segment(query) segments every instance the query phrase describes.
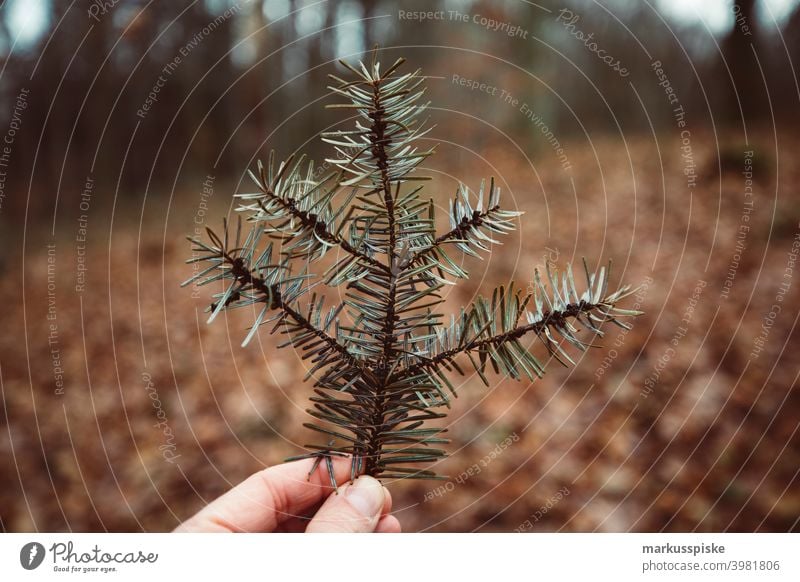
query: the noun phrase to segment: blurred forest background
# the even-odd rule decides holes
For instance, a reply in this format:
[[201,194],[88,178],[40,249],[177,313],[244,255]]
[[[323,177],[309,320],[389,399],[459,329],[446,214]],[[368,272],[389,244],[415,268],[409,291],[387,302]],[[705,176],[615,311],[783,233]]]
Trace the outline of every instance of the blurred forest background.
[[[233,315],[207,328],[202,311],[207,302],[177,285],[189,276],[187,236],[204,225],[218,226],[256,159],[301,150],[321,162],[327,153],[317,134],[343,123],[340,111],[328,110],[327,73],[343,74],[337,59],[359,60],[377,42],[384,62],[403,56],[427,76],[436,154],[425,168],[434,179],[426,189],[444,209],[459,180],[473,187],[496,175],[510,204],[526,211],[520,230],[485,261],[466,261],[474,275],[448,295],[454,307],[512,277],[524,286],[543,263],[615,260],[615,280],[645,285],[638,299],[645,314],[626,335],[613,330],[571,370],[551,362],[547,378],[531,385],[501,379],[488,391],[474,378],[466,378],[448,421],[452,456],[437,469],[454,477],[451,484],[408,482],[390,484],[398,517],[407,531],[786,531],[800,528],[797,284],[792,256],[800,222],[800,96],[796,65],[800,60],[800,7],[792,0],[680,2],[469,0],[246,0],[142,1],[7,0],[0,5],[0,294],[5,310],[0,338],[0,530],[167,530],[250,473],[301,451],[310,385],[300,383],[304,366],[293,353],[273,354],[278,339],[263,333],[259,344],[239,349],[249,320]],[[475,474],[455,480],[511,434],[520,438]],[[578,30],[626,67],[627,76],[604,63]],[[413,11],[435,13],[423,22]]]

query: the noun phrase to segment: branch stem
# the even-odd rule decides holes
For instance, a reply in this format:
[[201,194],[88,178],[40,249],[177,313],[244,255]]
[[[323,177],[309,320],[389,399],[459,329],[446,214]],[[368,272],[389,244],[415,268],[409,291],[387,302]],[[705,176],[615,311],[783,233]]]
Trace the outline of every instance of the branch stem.
[[[284,209],[299,220],[306,227],[314,231],[315,235],[320,239],[330,244],[339,246],[344,251],[374,268],[379,269],[385,272],[389,271],[386,265],[362,252],[353,246],[346,240],[340,236],[335,234],[330,231],[325,223],[315,214],[298,209],[294,200],[290,198],[287,200],[277,195],[271,188],[264,184],[264,194],[270,197],[274,201],[281,205]],[[258,201],[261,208],[266,212],[262,202]]]
[[451,230],[436,238],[432,244],[428,247],[418,251],[409,258],[402,267],[411,267],[418,263],[423,257],[432,252],[442,244],[449,241],[463,239],[470,229],[477,228],[481,226],[486,218],[493,212],[500,210],[498,205],[484,212],[475,211],[471,217],[464,217],[458,225]]
[[573,318],[579,315],[588,313],[598,307],[598,305],[582,302],[568,304],[564,310],[558,311],[545,311],[542,318],[536,322],[517,327],[504,333],[481,339],[475,338],[462,346],[441,352],[430,358],[425,359],[417,365],[406,368],[391,380],[395,382],[403,378],[417,374],[421,369],[435,367],[444,362],[452,359],[459,354],[475,350],[490,344],[500,344],[517,339],[531,332],[538,334],[544,331],[546,327],[554,325],[563,325],[568,318]]
[[297,325],[315,335],[332,349],[341,354],[350,365],[362,369],[362,363],[348,351],[346,347],[338,342],[338,340],[315,326],[304,316],[284,300],[277,285],[270,286],[263,279],[252,273],[241,259],[235,259],[227,253],[223,253],[223,257],[231,266],[231,272],[238,282],[248,284],[261,293],[265,298],[271,300],[270,309],[281,309],[285,315],[291,317]]
[[372,145],[371,151],[380,170],[381,186],[387,218],[389,239],[387,253],[387,266],[389,273],[389,282],[386,303],[386,315],[382,332],[383,342],[382,353],[379,359],[380,382],[375,388],[376,392],[373,401],[372,422],[370,437],[366,449],[366,461],[365,474],[376,476],[382,472],[381,461],[382,444],[379,438],[385,429],[387,403],[386,388],[388,384],[390,365],[394,358],[397,290],[397,279],[398,271],[396,261],[397,232],[394,201],[389,174],[388,155],[386,149],[392,139],[384,134],[387,126],[380,86],[382,79],[376,79],[372,85],[373,110],[371,114],[372,122],[370,137]]

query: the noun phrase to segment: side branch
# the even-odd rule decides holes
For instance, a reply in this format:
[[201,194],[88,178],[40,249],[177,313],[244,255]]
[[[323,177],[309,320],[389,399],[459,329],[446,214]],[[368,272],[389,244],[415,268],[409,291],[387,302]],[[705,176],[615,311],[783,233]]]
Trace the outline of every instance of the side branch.
[[[234,258],[227,253],[223,253],[223,258],[231,267],[231,275],[242,285],[247,285],[261,294],[270,309],[280,309],[301,328],[311,333],[331,349],[339,354],[346,364],[362,371],[363,367],[361,362],[333,337],[323,330],[316,327],[304,316],[283,299],[278,285],[270,285],[249,270],[242,258]],[[233,295],[226,302],[231,303],[236,300]]]
[[[627,286],[607,295],[608,270],[601,268],[598,274],[590,275],[586,268],[587,288],[580,296],[575,288],[571,267],[560,280],[547,267],[547,276],[552,286],[548,292],[537,270],[534,274],[534,293],[523,295],[513,289],[513,284],[507,289],[502,286],[496,289],[490,301],[480,296],[470,310],[462,312],[449,328],[429,340],[416,354],[417,360],[399,372],[393,380],[405,378],[443,366],[462,372],[454,360],[457,355],[464,353],[468,355],[473,366],[484,382],[489,384],[483,374],[487,362],[491,362],[493,369],[515,378],[525,376],[531,378],[543,376],[545,366],[518,340],[532,332],[542,341],[549,353],[562,363],[575,363],[561,345],[561,339],[583,352],[590,346],[576,336],[578,331],[573,322],[579,323],[602,336],[600,326],[608,321],[627,329],[630,325],[622,322],[617,318],[639,315],[638,311],[619,309],[616,304],[637,291]],[[520,326],[520,319],[525,314],[528,323]],[[525,310],[531,302],[533,310]],[[472,356],[478,354],[478,361]]]
[[[312,231],[317,239],[329,246],[337,246],[355,258],[372,267],[387,273],[391,272],[387,266],[351,245],[347,240],[329,230],[327,224],[316,214],[298,208],[294,199],[281,197],[270,187],[262,182],[262,193],[272,201],[278,204],[289,214],[298,220],[305,229]],[[257,200],[259,206],[264,213],[268,215],[269,213],[262,200]]]
[[577,318],[581,315],[587,315],[600,308],[600,305],[589,304],[582,301],[576,304],[568,304],[565,309],[557,311],[545,311],[541,320],[517,327],[509,331],[481,339],[476,338],[462,346],[441,352],[421,362],[421,367],[435,367],[454,358],[461,353],[479,350],[488,346],[498,346],[511,341],[519,339],[525,335],[532,332],[541,337],[548,327],[553,328],[558,331],[565,329],[567,324],[567,320],[571,318]]
[[402,267],[405,268],[411,267],[417,264],[428,255],[434,252],[438,247],[444,243],[452,241],[464,241],[470,231],[481,227],[486,219],[493,213],[499,211],[500,206],[495,206],[484,212],[474,210],[471,216],[464,216],[458,224],[450,231],[436,238],[431,245],[418,251],[410,256]]

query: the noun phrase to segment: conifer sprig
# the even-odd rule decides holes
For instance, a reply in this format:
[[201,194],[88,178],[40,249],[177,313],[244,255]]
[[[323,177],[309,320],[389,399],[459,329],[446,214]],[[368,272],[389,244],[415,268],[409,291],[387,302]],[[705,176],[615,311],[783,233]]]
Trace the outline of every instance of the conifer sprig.
[[[625,286],[609,294],[609,269],[592,274],[584,264],[586,283],[579,293],[570,267],[560,277],[547,266],[545,283],[536,271],[533,293],[523,293],[512,285],[498,287],[489,299],[481,297],[444,323],[441,289],[469,275],[448,253],[448,249],[475,257],[515,229],[520,211],[503,209],[495,182],[483,183],[475,196],[462,184],[450,205],[450,231],[437,235],[434,200],[422,198],[417,168],[434,150],[421,145],[428,130],[420,119],[426,108],[421,71],[400,75],[402,58],[382,72],[376,50],[370,65],[341,63],[354,77],[348,81],[332,75],[331,93],[346,100],[331,106],[355,112],[355,129],[325,133],[322,139],[334,147],[335,156],[326,160],[336,171],[316,180],[314,166],[292,156],[277,165],[273,154],[251,174],[258,191],[239,194],[239,211],[251,225],[243,239],[241,219],[234,229],[225,221],[221,237],[208,229],[208,241],[194,238],[192,262],[204,264],[183,284],[220,285],[209,308],[211,322],[224,310],[249,307],[255,319],[242,345],[246,345],[264,325],[287,338],[278,347],[293,347],[308,363],[308,378],[313,378],[314,392],[308,414],[316,420],[304,425],[324,436],[324,443],[306,446],[306,456],[329,462],[331,454],[351,457],[351,476],[364,473],[383,478],[438,478],[427,466],[445,456],[443,429],[429,424],[443,417],[455,391],[448,377],[452,371],[463,375],[466,361],[487,386],[489,368],[505,377],[534,379],[543,376],[545,364],[523,343],[533,336],[544,344],[546,352],[565,364],[575,364],[567,351],[568,344],[582,352],[590,345],[578,337],[578,325],[600,335],[603,322],[627,326],[620,318],[639,314],[617,307],[633,291]],[[342,300],[327,309],[320,285],[343,288]],[[328,253],[336,255],[331,265],[321,274],[307,271]]]

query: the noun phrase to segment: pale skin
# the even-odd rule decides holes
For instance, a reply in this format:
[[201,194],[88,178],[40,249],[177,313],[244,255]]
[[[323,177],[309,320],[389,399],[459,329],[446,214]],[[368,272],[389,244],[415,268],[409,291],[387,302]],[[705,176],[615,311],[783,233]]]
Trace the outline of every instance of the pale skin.
[[350,483],[350,459],[333,456],[334,477],[339,485],[337,493],[331,486],[326,462],[322,462],[309,477],[314,461],[309,459],[273,466],[258,472],[212,502],[176,528],[174,532],[283,532],[338,533],[359,532],[398,533],[402,530],[399,521],[390,514],[392,503],[390,492],[372,477],[362,476]]

